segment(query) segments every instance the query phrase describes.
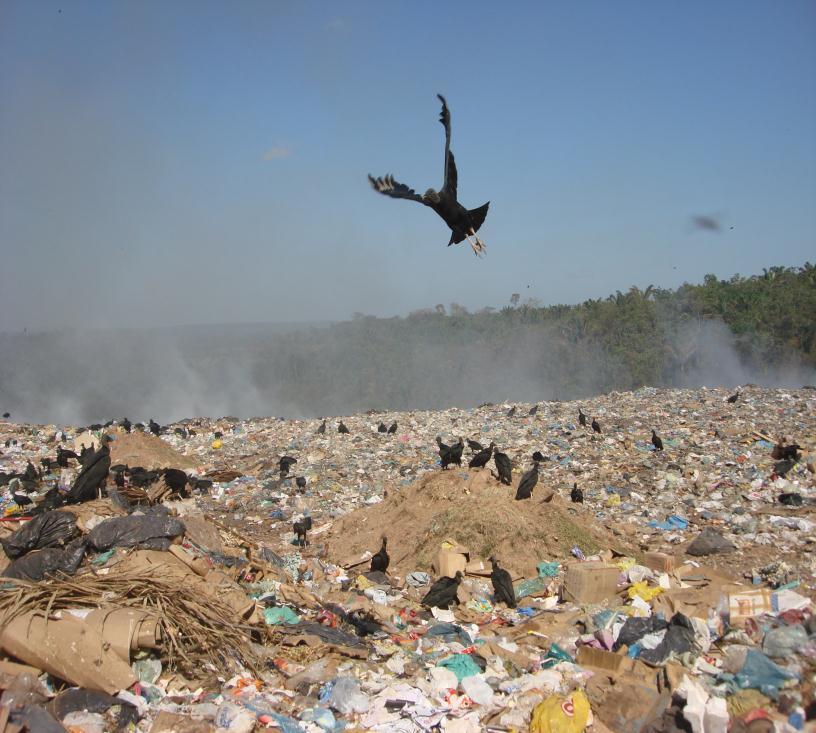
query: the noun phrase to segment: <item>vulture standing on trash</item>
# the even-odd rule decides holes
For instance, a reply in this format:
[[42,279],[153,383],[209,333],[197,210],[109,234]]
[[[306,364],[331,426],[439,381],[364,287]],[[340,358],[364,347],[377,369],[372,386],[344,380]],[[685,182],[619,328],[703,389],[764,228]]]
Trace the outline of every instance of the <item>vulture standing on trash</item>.
[[538,410],[538,406],[537,404],[530,408],[528,415],[533,416],[537,415]]
[[386,572],[390,562],[390,558],[387,552],[387,537],[383,536],[380,550],[372,556],[370,567],[370,572]]
[[490,557],[489,560],[492,565],[491,580],[494,591],[494,597],[497,602],[503,602],[510,608],[516,608],[516,599],[511,577],[509,572],[499,567],[499,561],[494,557]]
[[739,390],[736,390],[738,391],[734,394],[728,397],[726,401],[731,404],[732,404],[736,403],[739,398],[740,394]]
[[451,130],[449,109],[443,96],[437,95],[442,104],[440,120],[445,129],[446,140],[445,147],[444,181],[442,189],[438,192],[430,188],[421,196],[408,186],[395,180],[392,175],[388,174],[380,178],[375,178],[369,174],[368,178],[373,189],[378,192],[391,197],[416,201],[430,207],[442,218],[452,231],[448,246],[459,243],[466,239],[477,256],[483,254],[486,247],[476,234],[486,218],[489,202],[476,209],[467,210],[457,201],[457,192],[458,176],[453,154],[450,149]]
[[293,531],[296,537],[296,544],[304,548],[308,543],[306,535],[308,531],[312,529],[312,517],[307,515],[303,517],[299,520],[293,523]]
[[154,436],[159,436],[161,428],[159,424],[157,423],[151,418],[149,421],[149,430]]
[[543,462],[547,459],[546,458],[539,450],[537,450],[533,452],[532,456],[532,460],[535,461],[539,462]]
[[580,425],[586,427],[587,425],[587,417],[582,411],[580,407],[579,410],[579,414],[578,416]]
[[438,447],[438,453],[442,461],[450,449],[449,445],[442,442],[440,437],[436,436],[435,440]]
[[788,460],[797,461],[799,457],[799,453],[801,446],[797,444],[784,445],[784,441],[780,440],[774,447],[770,456],[775,460]]
[[469,468],[481,468],[485,467],[492,457],[492,453],[495,445],[492,441],[487,448],[481,450],[472,457],[469,463]]
[[597,420],[598,419],[593,418],[592,423],[591,425],[594,432],[599,434],[603,431],[601,431],[601,427]]
[[279,463],[279,471],[281,479],[285,478],[288,474],[292,466],[297,463],[297,459],[290,456],[285,455],[280,458]]
[[506,414],[507,417],[514,417],[516,413],[516,407],[515,405],[510,408]]
[[326,428],[326,420],[324,419],[321,424],[318,428],[316,432],[317,432],[317,434],[321,435],[325,434]]
[[484,446],[477,441],[469,439],[467,441],[468,446],[473,453],[477,453],[484,450]]
[[132,424],[127,417],[125,417],[122,422],[121,424],[124,429],[127,433],[131,433],[132,428]]
[[381,433],[387,433],[387,426],[382,422],[380,422],[378,426],[378,432]]
[[398,427],[398,425],[396,421],[395,421],[389,426],[388,430],[388,434],[396,434]]
[[535,461],[533,467],[523,475],[517,489],[515,500],[521,500],[530,499],[533,490],[537,484],[539,476],[538,473],[539,465],[537,461]]
[[577,487],[577,482],[575,482],[571,491],[570,496],[572,503],[583,503],[584,501],[583,491]]
[[664,448],[662,440],[656,433],[653,428],[652,433],[651,441],[656,451],[663,451]]
[[297,488],[304,491],[307,485],[307,480],[305,476],[296,477],[296,484]]
[[349,430],[342,421],[340,421],[338,427],[338,433],[343,434],[349,434],[350,432]]
[[504,453],[499,451],[494,451],[493,458],[495,464],[500,482],[507,485],[511,485],[512,481],[512,464],[508,456]]
[[457,598],[458,587],[461,582],[463,575],[461,571],[457,571],[453,578],[443,576],[438,579],[430,588],[426,595],[422,598],[421,605],[428,607],[437,607],[443,609],[448,609],[452,603],[458,603]]
[[73,504],[81,503],[95,499],[98,492],[105,484],[111,464],[110,451],[108,445],[111,439],[107,434],[101,439],[102,445],[93,455],[92,459],[86,464],[75,480],[71,488],[65,496],[66,503]]
[[461,462],[464,446],[463,439],[460,437],[458,442],[449,447],[441,457],[442,468],[446,469],[449,465],[454,463],[461,467]]

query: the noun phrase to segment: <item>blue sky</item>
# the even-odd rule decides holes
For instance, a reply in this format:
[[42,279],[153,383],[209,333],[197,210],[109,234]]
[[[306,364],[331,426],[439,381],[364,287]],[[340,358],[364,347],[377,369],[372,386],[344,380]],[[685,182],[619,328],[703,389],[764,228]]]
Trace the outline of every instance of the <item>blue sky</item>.
[[[358,311],[386,316],[453,300],[472,308],[507,303],[513,291],[548,303],[573,303],[634,285],[673,287],[712,272],[723,277],[816,259],[816,2],[443,3],[163,2],[9,2],[0,9],[0,330],[248,321],[333,320]],[[467,246],[446,248],[450,230],[425,206],[380,197],[367,186],[366,173],[393,175],[420,191],[441,185],[444,141],[436,92],[446,94],[451,110],[460,199],[469,208],[492,201],[482,234],[488,257],[478,261]],[[717,216],[721,232],[702,231],[691,224],[693,215]]]

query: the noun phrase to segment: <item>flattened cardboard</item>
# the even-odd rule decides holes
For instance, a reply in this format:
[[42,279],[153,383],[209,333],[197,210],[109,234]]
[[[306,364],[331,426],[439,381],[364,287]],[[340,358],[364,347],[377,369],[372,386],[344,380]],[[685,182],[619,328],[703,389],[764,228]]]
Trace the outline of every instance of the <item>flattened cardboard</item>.
[[449,550],[439,549],[434,566],[438,576],[454,577],[457,571],[465,573],[467,566],[467,555]]
[[584,562],[568,564],[562,588],[562,595],[565,600],[580,603],[596,603],[614,597],[617,592],[617,586],[621,571],[616,566],[598,562]]
[[47,619],[42,613],[30,612],[19,616],[0,630],[0,648],[8,654],[74,685],[104,692],[112,695],[122,689],[127,689],[137,681],[128,663],[122,660],[102,637],[83,621],[71,616],[58,619]]
[[587,646],[581,646],[578,648],[576,660],[580,666],[600,670],[610,674],[617,674],[629,667],[627,662],[632,661],[623,654],[619,654],[596,648]]
[[644,565],[653,570],[661,572],[669,572],[675,569],[676,564],[676,560],[675,556],[660,552],[652,551],[654,552],[646,552],[644,556]]

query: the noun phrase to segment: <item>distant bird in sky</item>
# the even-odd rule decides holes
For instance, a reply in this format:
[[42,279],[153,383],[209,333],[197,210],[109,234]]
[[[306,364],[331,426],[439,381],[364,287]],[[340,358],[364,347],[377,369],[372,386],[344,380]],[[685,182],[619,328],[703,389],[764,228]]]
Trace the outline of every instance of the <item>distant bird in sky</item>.
[[466,239],[477,256],[482,255],[486,249],[486,245],[476,234],[486,218],[489,202],[475,209],[467,210],[457,200],[458,175],[453,154],[450,148],[451,129],[450,114],[445,98],[441,95],[437,95],[442,104],[440,120],[445,129],[446,140],[445,149],[444,182],[440,192],[430,188],[421,196],[405,184],[395,181],[392,175],[388,174],[380,178],[375,178],[369,174],[368,178],[375,191],[391,197],[416,201],[430,207],[442,218],[452,231],[448,246],[459,243]]

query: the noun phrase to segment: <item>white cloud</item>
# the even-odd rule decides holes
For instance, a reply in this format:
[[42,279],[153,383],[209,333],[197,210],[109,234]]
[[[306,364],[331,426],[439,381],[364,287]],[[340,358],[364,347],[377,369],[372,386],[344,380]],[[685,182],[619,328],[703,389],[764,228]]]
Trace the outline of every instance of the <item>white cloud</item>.
[[291,148],[282,146],[277,146],[271,148],[264,153],[264,160],[268,161],[288,157],[292,154]]

